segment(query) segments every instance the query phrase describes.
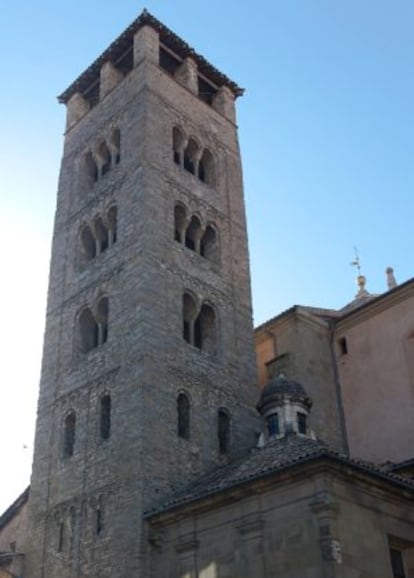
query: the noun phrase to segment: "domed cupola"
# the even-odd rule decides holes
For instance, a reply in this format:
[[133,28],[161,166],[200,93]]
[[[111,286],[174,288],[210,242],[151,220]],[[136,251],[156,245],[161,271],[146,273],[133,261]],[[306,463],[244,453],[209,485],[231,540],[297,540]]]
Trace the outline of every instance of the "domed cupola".
[[287,378],[282,374],[272,378],[265,386],[262,390],[260,398],[256,408],[266,421],[266,432],[264,439],[282,438],[290,434],[295,434],[315,438],[315,437],[309,426],[309,413],[312,405],[312,401],[301,384]]

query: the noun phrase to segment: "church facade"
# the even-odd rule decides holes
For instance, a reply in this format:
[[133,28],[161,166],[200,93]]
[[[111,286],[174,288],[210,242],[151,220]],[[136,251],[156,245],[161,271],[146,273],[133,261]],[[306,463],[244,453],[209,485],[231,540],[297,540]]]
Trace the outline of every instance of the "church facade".
[[315,332],[303,349],[296,340],[293,350],[302,352],[302,371],[294,372],[289,351],[270,353],[268,337],[275,342],[275,319],[255,332],[261,390],[256,387],[255,337],[252,324],[249,264],[240,154],[234,102],[244,91],[146,11],[58,98],[67,106],[67,121],[55,219],[44,348],[30,496],[26,494],[0,518],[0,575],[30,578],[206,578],[329,577],[400,578],[414,576],[414,485],[409,464],[397,472],[394,465],[360,461],[350,447],[342,392],[329,347],[318,335],[326,330],[316,314],[310,324]]

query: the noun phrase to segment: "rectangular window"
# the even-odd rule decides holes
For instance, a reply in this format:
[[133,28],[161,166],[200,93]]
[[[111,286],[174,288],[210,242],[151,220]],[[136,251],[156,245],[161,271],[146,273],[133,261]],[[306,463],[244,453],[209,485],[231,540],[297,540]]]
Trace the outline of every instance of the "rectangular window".
[[392,573],[393,578],[406,578],[404,567],[402,551],[394,548],[390,548],[389,552],[390,552],[391,565],[393,574]]
[[307,415],[301,412],[297,412],[297,413],[298,432],[302,434],[306,434],[307,432]]
[[340,354],[341,355],[345,355],[349,352],[348,351],[347,341],[345,337],[343,337],[338,340],[338,346]]
[[269,436],[272,436],[279,435],[280,431],[279,424],[279,418],[277,413],[276,413],[267,417],[267,424]]

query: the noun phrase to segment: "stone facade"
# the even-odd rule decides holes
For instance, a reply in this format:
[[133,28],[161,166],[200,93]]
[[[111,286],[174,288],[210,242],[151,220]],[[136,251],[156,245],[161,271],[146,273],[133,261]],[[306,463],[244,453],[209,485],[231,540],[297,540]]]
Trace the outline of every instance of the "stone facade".
[[[49,578],[273,578],[414,578],[414,539],[412,426],[412,281],[374,300],[364,290],[362,299],[341,312],[296,306],[256,329],[256,347],[260,392],[257,388],[246,228],[234,99],[243,91],[145,11],[59,98],[67,105],[67,121],[56,211],[32,481],[28,506],[28,491],[0,519],[0,577]],[[405,458],[405,463],[380,465],[353,459],[361,448],[365,456]],[[390,354],[389,335],[399,344]],[[380,436],[381,422],[390,435]]]
[[[255,373],[248,256],[240,158],[234,114],[223,115],[223,85],[217,107],[198,97],[186,74],[177,79],[160,65],[160,42],[171,42],[163,26],[145,14],[136,22],[127,44],[112,50],[131,51],[131,68],[125,76],[103,61],[100,75],[76,93],[62,97],[69,107],[57,203],[30,503],[32,531],[27,547],[27,577],[104,576],[147,575],[142,511],[173,489],[255,443]],[[184,393],[189,403],[190,435],[177,437],[177,398]],[[222,453],[219,446],[219,411],[228,416],[229,442]],[[102,403],[110,405],[110,435],[102,440]],[[184,210],[185,238],[177,238],[176,206]],[[174,130],[183,135],[182,152],[174,144]],[[230,82],[227,108],[234,107],[235,92]],[[202,81],[218,92],[215,81],[204,77]],[[175,41],[164,49],[171,60]],[[199,79],[196,63],[192,68],[196,84]],[[214,259],[208,258],[213,235]],[[89,87],[100,80],[100,89]]]
[[389,578],[393,576],[390,559],[390,547],[403,550],[406,577],[414,577],[414,521],[411,497],[404,496],[404,492],[355,468],[343,468],[338,464],[323,459],[315,460],[311,463],[293,466],[287,471],[281,472],[220,493],[159,514],[154,514],[150,519],[153,539],[152,576],[162,576],[174,578],[229,578],[236,576],[251,578],[268,578],[279,575],[288,578]]

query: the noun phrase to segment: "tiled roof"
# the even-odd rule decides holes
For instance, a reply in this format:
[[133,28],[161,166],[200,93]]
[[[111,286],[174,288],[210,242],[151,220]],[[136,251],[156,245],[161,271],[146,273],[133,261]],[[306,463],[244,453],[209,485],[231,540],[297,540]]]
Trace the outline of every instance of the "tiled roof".
[[30,487],[27,487],[25,491],[12,503],[0,517],[0,530],[15,516],[26,503],[28,500]]
[[199,72],[216,84],[219,87],[224,85],[230,89],[236,97],[242,95],[244,91],[234,82],[208,62],[205,58],[197,53],[185,42],[146,10],[145,9],[118,38],[58,97],[59,102],[66,103],[77,92],[82,93],[94,82],[99,78],[101,66],[106,62],[110,61],[116,64],[117,60],[130,48],[135,33],[141,28],[146,25],[150,26],[158,32],[162,43],[170,48],[175,54],[184,59],[189,56],[193,58],[197,64]]
[[146,513],[146,518],[176,509],[184,505],[231,489],[268,476],[306,462],[324,458],[365,471],[402,487],[414,490],[414,482],[400,476],[386,472],[374,464],[360,460],[352,459],[334,450],[322,441],[292,434],[284,438],[275,440],[262,448],[252,450],[250,454],[212,472],[195,481],[182,490],[177,492],[157,507]]

